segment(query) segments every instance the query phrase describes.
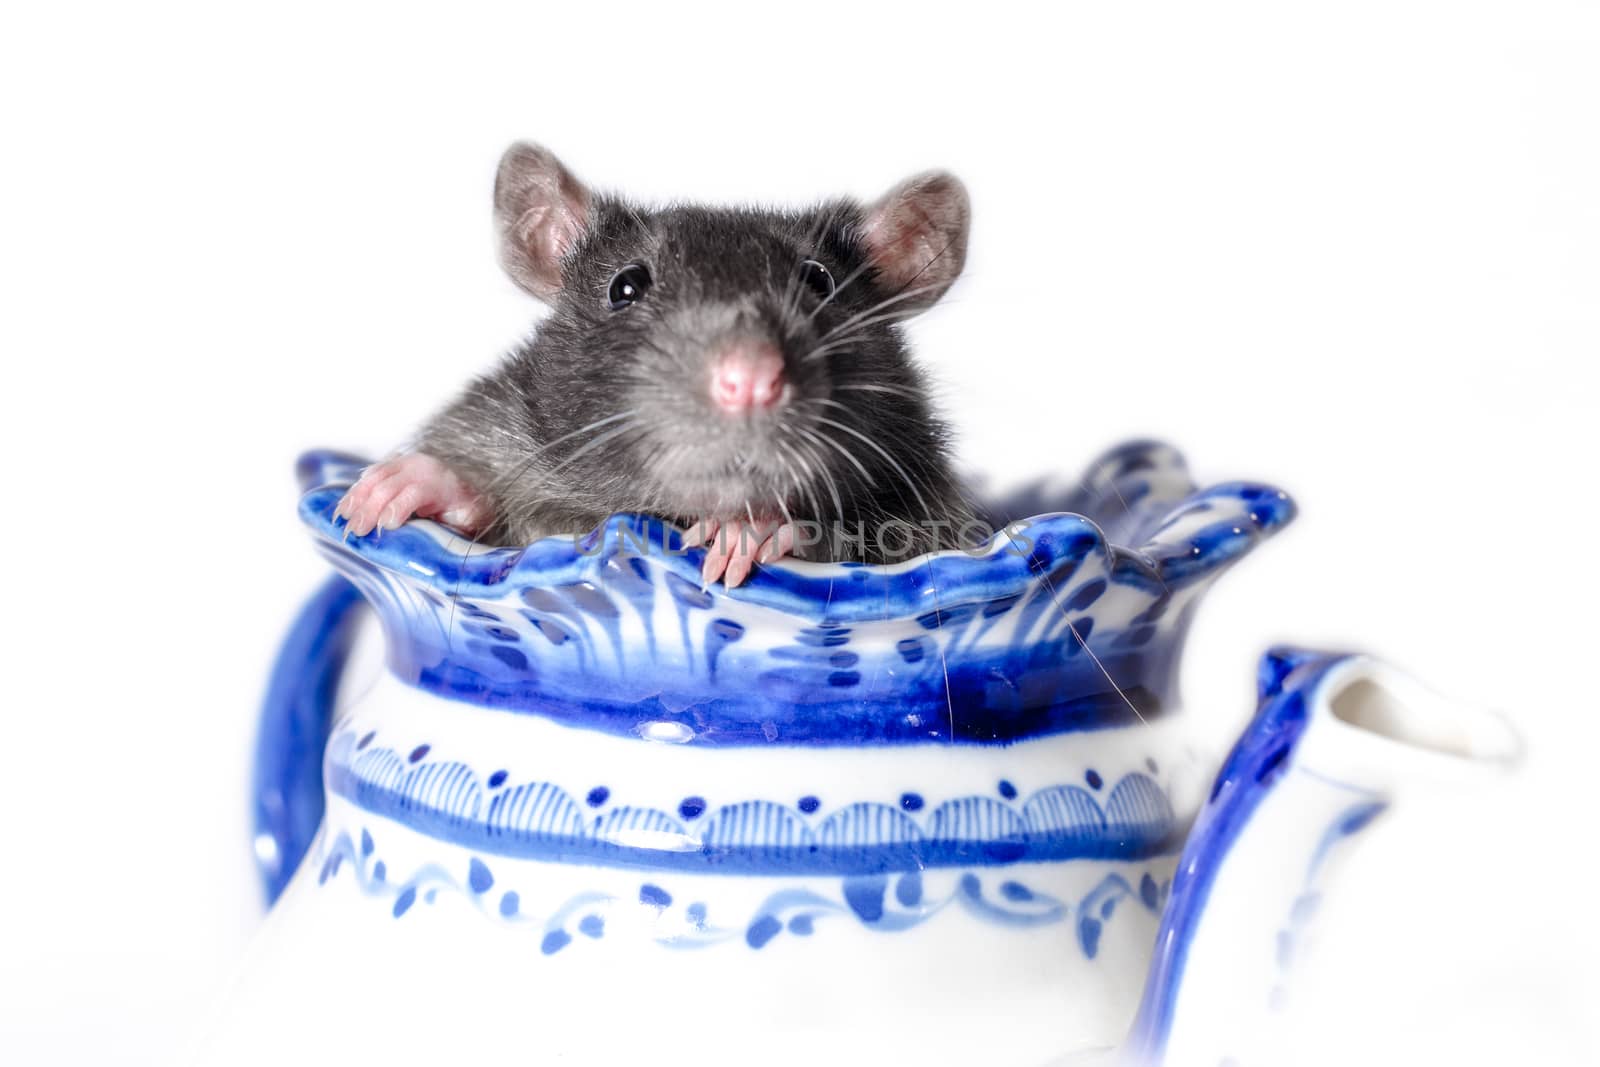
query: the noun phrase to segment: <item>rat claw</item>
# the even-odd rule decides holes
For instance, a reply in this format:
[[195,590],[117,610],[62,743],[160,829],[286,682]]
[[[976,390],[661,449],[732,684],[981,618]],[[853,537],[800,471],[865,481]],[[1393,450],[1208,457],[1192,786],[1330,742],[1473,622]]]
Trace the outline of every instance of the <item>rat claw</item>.
[[336,506],[335,515],[346,519],[346,537],[397,529],[413,517],[440,518],[470,535],[482,532],[493,520],[489,502],[452,470],[433,457],[423,453],[408,453],[368,467]]
[[726,522],[716,521],[717,528],[712,537],[702,569],[702,576],[709,583],[721,578],[729,588],[737,586],[748,572],[748,554],[751,548],[751,540],[757,533],[742,520],[730,520]]
[[728,562],[728,557],[720,545],[714,544],[708,550],[702,565],[701,572],[703,581],[707,586],[722,577]]
[[724,581],[729,589],[740,586],[748,578],[765,547],[771,542],[781,528],[781,524],[766,520],[748,523],[736,521],[730,523],[724,532],[733,531]]
[[784,523],[778,527],[762,545],[756,556],[756,563],[769,563],[788,557],[793,550],[796,539],[796,527],[791,523]]
[[701,519],[691,524],[686,530],[684,536],[684,541],[686,545],[704,546],[710,543],[715,539],[719,529],[719,521],[712,519]]
[[757,562],[766,562],[786,556],[793,548],[796,532],[791,524],[768,521],[750,522],[740,519],[727,520],[702,519],[689,529],[688,542],[708,545],[701,569],[703,591],[720,578],[729,590],[745,583]]

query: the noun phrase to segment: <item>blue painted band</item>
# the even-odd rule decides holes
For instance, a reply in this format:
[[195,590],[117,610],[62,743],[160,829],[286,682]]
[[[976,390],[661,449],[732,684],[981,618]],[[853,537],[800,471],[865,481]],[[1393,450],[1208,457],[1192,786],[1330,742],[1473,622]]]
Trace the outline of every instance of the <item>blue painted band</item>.
[[[1163,718],[1174,702],[1139,683],[1150,656],[1104,657],[1099,665],[1082,656],[1082,669],[1057,677],[1064,699],[1040,701],[1028,707],[986,707],[993,676],[964,666],[949,670],[946,689],[910,685],[898,696],[887,694],[833,705],[801,702],[765,708],[758,719],[747,714],[751,702],[744,696],[699,700],[686,709],[681,705],[690,695],[676,692],[650,694],[622,701],[589,696],[549,679],[531,679],[520,683],[492,682],[466,667],[453,664],[421,669],[410,677],[425,690],[480,706],[515,711],[537,708],[539,716],[569,726],[595,729],[620,737],[638,737],[646,724],[659,730],[661,723],[684,729],[697,745],[721,747],[788,745],[855,747],[906,744],[1005,746],[1024,740],[1064,733],[1129,727]],[[1053,654],[1065,659],[1062,641],[1009,659],[1022,660],[1031,655]],[[1177,658],[1169,646],[1149,650],[1166,662]],[[1121,691],[1110,686],[1106,677],[1129,681]],[[946,710],[942,719],[925,712]]]
[[[426,745],[408,754],[364,745],[348,732],[329,745],[325,774],[328,790],[360,808],[442,842],[478,852],[517,859],[642,870],[735,875],[863,875],[952,867],[966,868],[1083,859],[1135,861],[1172,853],[1183,838],[1169,802],[1151,777],[1131,773],[1106,791],[1104,804],[1082,786],[1053,785],[1011,805],[988,797],[959,797],[932,808],[917,795],[915,806],[859,802],[809,820],[801,809],[757,799],[695,814],[689,824],[660,810],[613,805],[609,790],[593,790],[586,805],[549,783],[509,783],[503,773],[485,778],[459,762],[426,762]],[[651,845],[618,844],[643,838]]]
[[691,951],[728,943],[760,951],[786,930],[793,937],[809,940],[821,924],[849,918],[881,934],[913,930],[955,906],[968,915],[994,927],[1031,930],[1071,920],[1085,959],[1097,957],[1101,933],[1121,904],[1158,914],[1165,892],[1148,871],[1139,876],[1137,888],[1119,872],[1108,873],[1076,902],[1060,899],[1004,874],[994,879],[986,892],[983,878],[965,871],[947,893],[930,897],[921,871],[846,877],[837,891],[787,886],[775,889],[754,909],[696,896],[685,899],[654,883],[642,883],[634,895],[591,889],[577,892],[546,914],[528,914],[523,893],[474,855],[463,880],[459,864],[426,863],[409,873],[389,870],[369,829],[362,828],[359,849],[350,831],[340,831],[320,857],[319,885],[333,884],[348,869],[361,894],[381,901],[397,921],[446,892],[467,903],[487,918],[541,932],[540,955],[551,956],[584,938],[594,940],[609,936],[608,916],[644,907],[654,913],[650,938],[663,947]]

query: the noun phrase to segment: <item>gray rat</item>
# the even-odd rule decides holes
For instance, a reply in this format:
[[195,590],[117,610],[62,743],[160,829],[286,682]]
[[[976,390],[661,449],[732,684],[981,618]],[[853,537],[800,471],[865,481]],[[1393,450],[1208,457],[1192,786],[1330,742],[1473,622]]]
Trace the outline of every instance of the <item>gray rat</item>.
[[691,529],[693,543],[708,544],[703,577],[738,586],[756,564],[789,556],[886,562],[956,545],[972,514],[949,464],[947,427],[934,412],[897,323],[933,304],[955,280],[964,264],[969,217],[967,192],[954,176],[936,171],[909,178],[869,205],[840,199],[802,210],[693,206],[645,207],[587,189],[547,149],[519,142],[500,161],[493,195],[502,264],[516,283],[552,308],[534,335],[420,429],[411,450],[368,469],[337,507],[351,534],[395,527],[413,515],[437,519],[489,544],[523,544],[549,535],[587,531],[617,511],[648,513]]

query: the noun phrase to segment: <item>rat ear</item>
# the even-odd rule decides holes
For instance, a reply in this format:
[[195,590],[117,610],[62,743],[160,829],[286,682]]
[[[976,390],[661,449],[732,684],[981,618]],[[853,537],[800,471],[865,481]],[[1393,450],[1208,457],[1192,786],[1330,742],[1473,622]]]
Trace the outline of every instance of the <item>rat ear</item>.
[[970,211],[968,196],[962,182],[947,172],[926,172],[901,182],[867,209],[863,232],[867,252],[885,289],[902,297],[895,306],[915,311],[928,307],[938,300],[959,275],[965,260]]
[[500,241],[500,256],[503,267],[518,285],[542,301],[553,301],[562,288],[562,262],[577,243],[587,225],[591,201],[589,192],[547,149],[521,141],[507,149],[499,164],[494,191],[494,214]]

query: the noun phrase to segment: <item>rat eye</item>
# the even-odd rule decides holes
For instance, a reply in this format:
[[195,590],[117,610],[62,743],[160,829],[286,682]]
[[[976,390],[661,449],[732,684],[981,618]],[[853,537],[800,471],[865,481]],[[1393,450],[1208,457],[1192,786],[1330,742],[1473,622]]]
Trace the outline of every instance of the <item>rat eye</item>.
[[630,305],[641,299],[653,282],[647,268],[639,264],[630,264],[618,270],[609,283],[608,296],[609,307],[615,311]]
[[817,261],[808,259],[803,262],[801,268],[804,282],[817,296],[825,300],[832,296],[835,290],[835,284],[831,274],[824,265]]

